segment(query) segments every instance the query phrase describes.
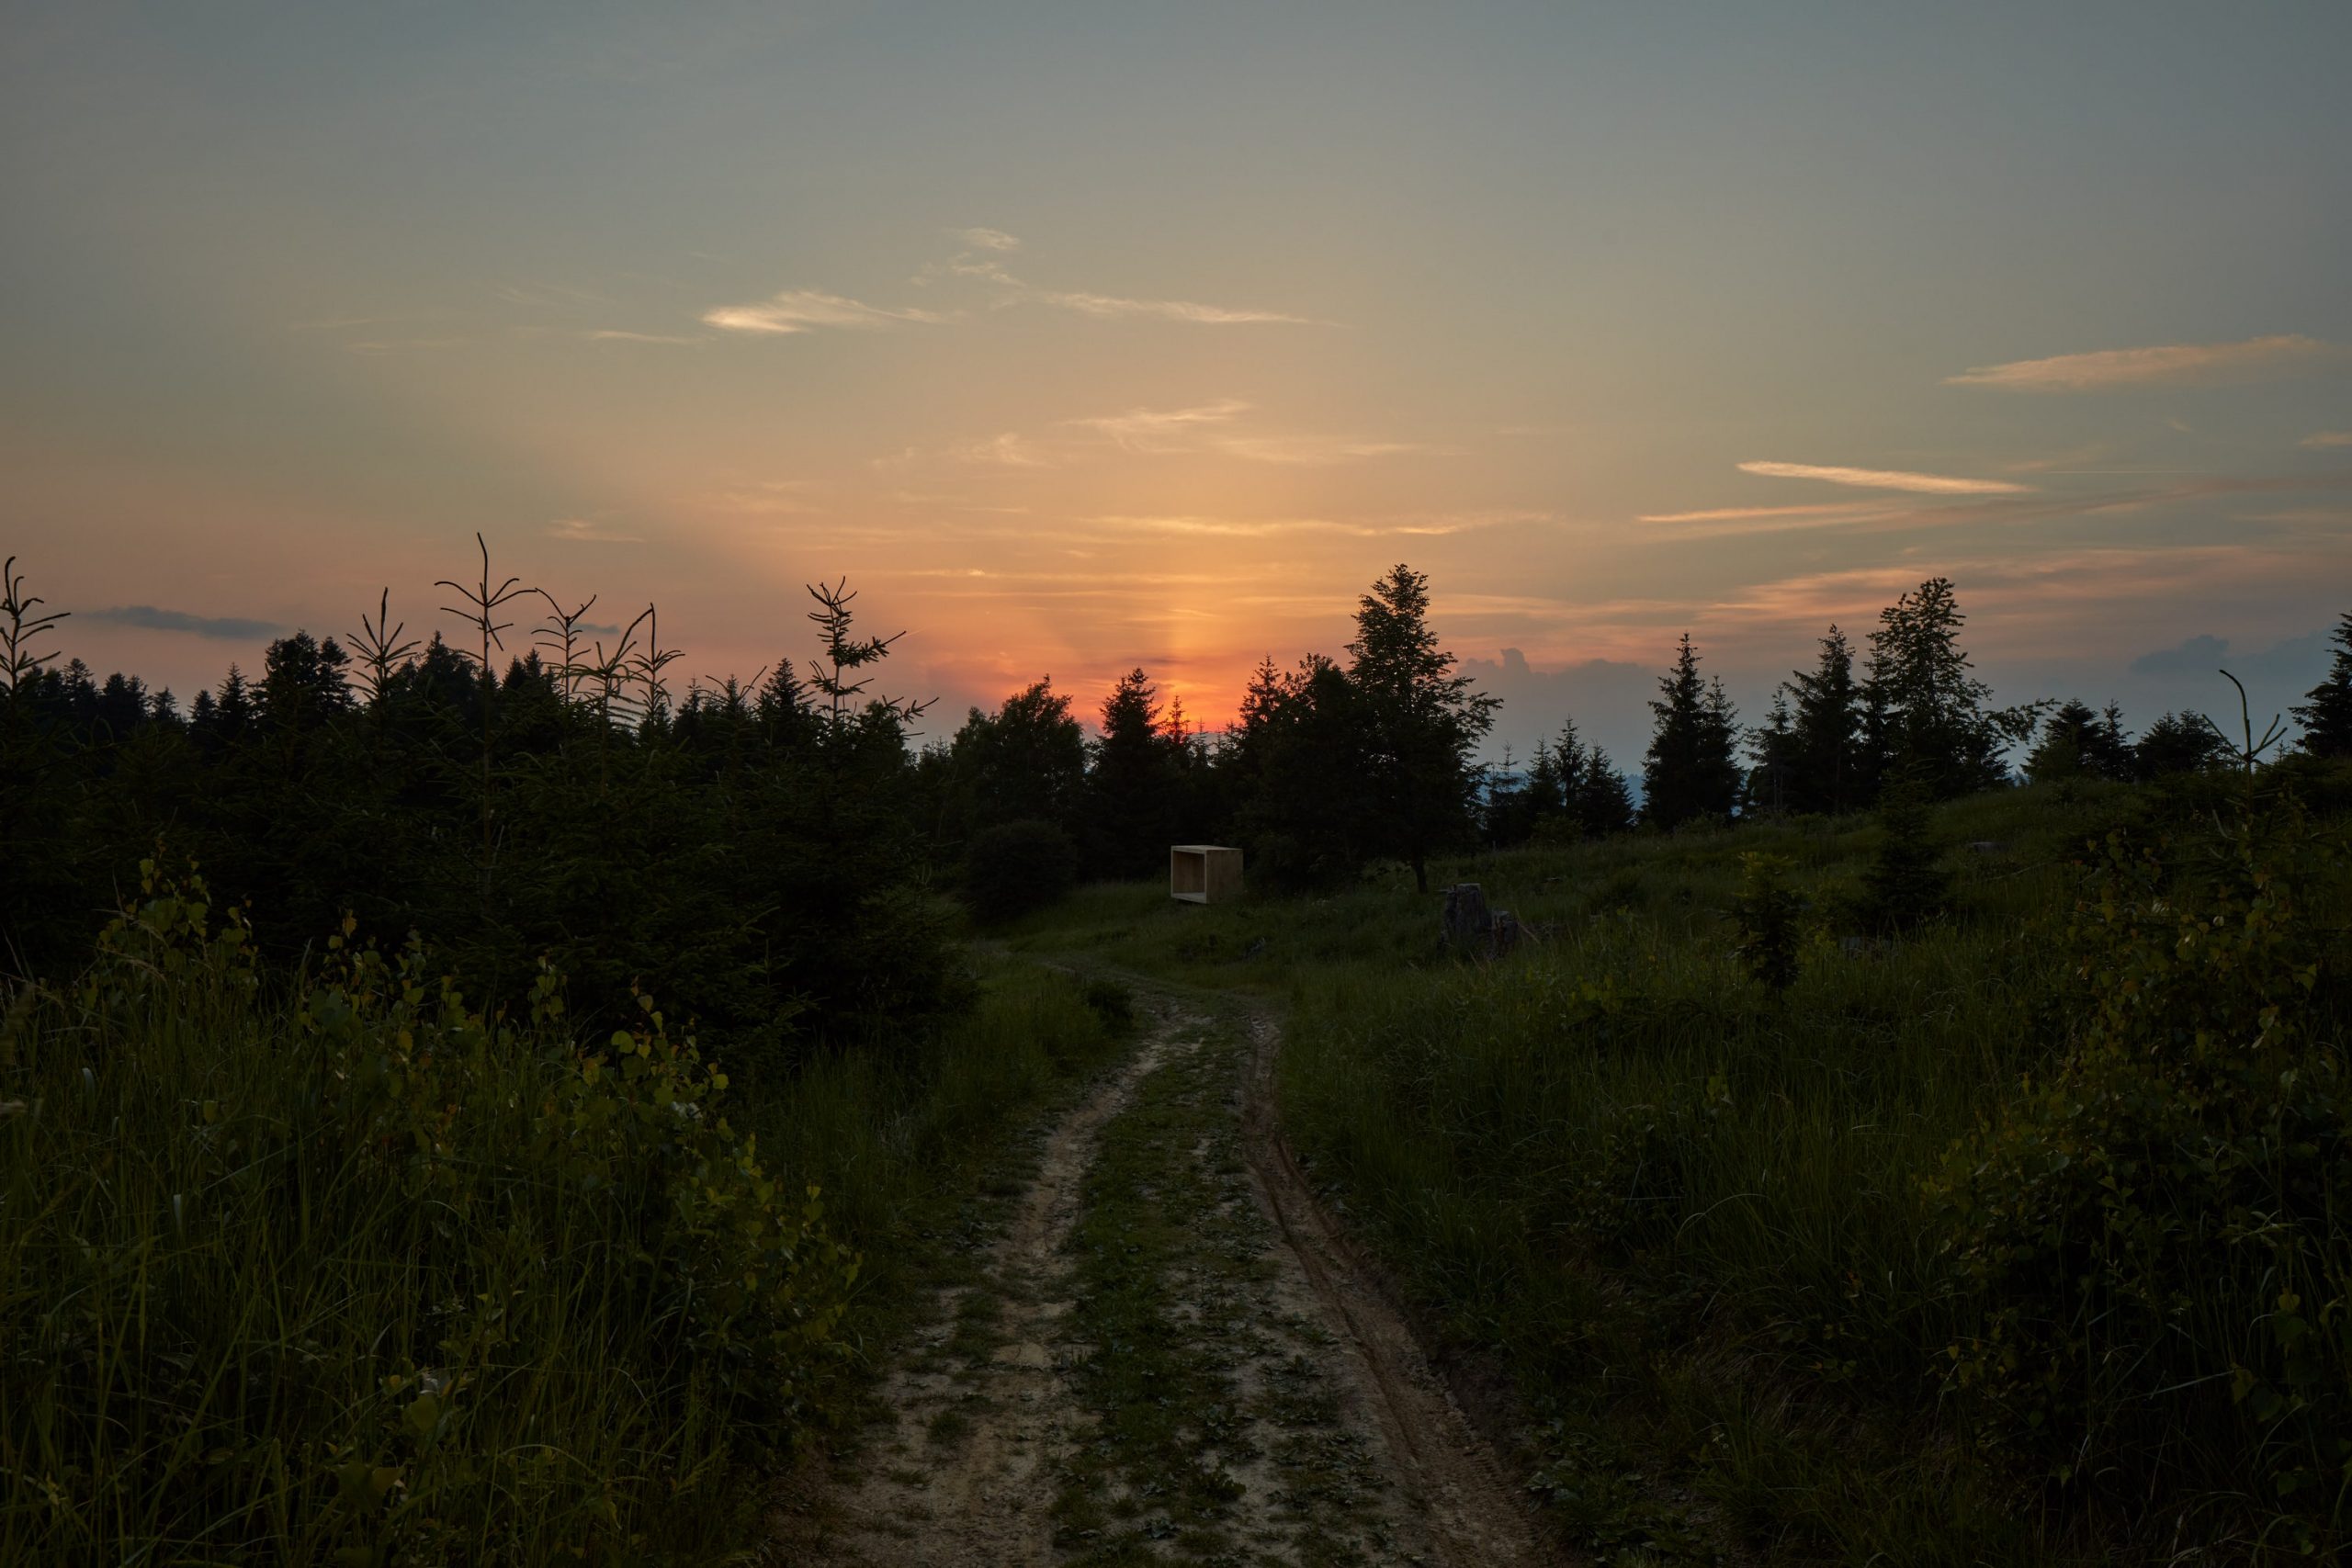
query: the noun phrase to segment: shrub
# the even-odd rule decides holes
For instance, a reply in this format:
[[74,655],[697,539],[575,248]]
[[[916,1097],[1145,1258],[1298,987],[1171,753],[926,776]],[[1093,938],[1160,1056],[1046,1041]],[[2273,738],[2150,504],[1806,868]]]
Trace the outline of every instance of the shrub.
[[1982,1314],[1978,1328],[1949,1348],[1952,1382],[1980,1393],[2008,1433],[2049,1456],[2061,1478],[2104,1477],[2145,1490],[2165,1471],[2204,1483],[2231,1472],[2309,1547],[2342,1541],[2352,1451],[2352,1110],[2324,931],[2305,916],[2301,884],[2324,858],[2291,804],[2268,819],[2242,818],[2216,863],[2170,886],[2157,858],[2112,835],[2074,930],[2083,1019],[2069,1055],[2046,1084],[2030,1087],[1984,1135],[1955,1149],[1947,1171],[1932,1187],[1962,1284]]
[[1882,837],[1865,878],[1865,909],[1872,922],[1889,930],[1908,930],[1939,910],[1948,891],[1948,879],[1941,869],[1926,795],[1917,782],[1905,778],[1889,784],[1878,813]]
[[1736,926],[1738,955],[1748,976],[1778,997],[1797,978],[1802,934],[1799,922],[1805,906],[1804,898],[1787,886],[1786,878],[1793,867],[1788,858],[1752,851],[1742,853],[1743,880],[1731,911]]
[[1076,850],[1068,835],[1049,823],[1032,819],[1001,824],[976,834],[967,852],[965,887],[975,916],[990,921],[1010,919],[1052,904],[1069,891],[1075,877]]
[[333,936],[322,973],[277,1000],[256,971],[242,911],[215,912],[201,881],[162,883],[147,863],[144,901],[112,923],[77,994],[19,992],[1,1040],[0,1254],[0,1560],[542,1561],[698,1554],[733,1456],[791,1435],[826,1364],[857,1263],[825,1235],[815,1189],[793,1192],[725,1117],[726,1078],[640,995],[633,1025],[584,1046],[566,1028],[560,978],[543,968],[524,1025],[472,1010],[416,944],[391,960]]

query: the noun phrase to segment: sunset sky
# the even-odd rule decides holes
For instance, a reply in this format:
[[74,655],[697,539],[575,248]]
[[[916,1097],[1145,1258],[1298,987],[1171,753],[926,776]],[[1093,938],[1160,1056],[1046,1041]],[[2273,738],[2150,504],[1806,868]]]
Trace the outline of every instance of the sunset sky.
[[808,647],[802,583],[847,575],[876,630],[909,629],[882,684],[956,716],[1046,672],[1091,708],[1115,672],[1140,664],[1214,724],[1259,656],[1340,650],[1360,591],[1397,559],[1430,572],[1440,633],[1509,704],[1499,738],[1523,745],[1572,709],[1630,765],[1647,729],[1638,704],[1686,626],[1749,715],[1833,619],[1860,637],[1896,592],[1936,572],[1956,579],[1979,663],[2004,697],[2120,698],[2134,727],[2181,703],[2221,710],[2224,663],[2278,707],[2319,675],[2323,636],[2352,599],[2352,8],[2338,5],[1035,6],[9,6],[0,22],[0,546],[62,609],[65,651],[191,693],[284,627],[344,633],[386,585],[412,628],[453,626],[431,581],[468,569],[479,528],[499,564],[619,622],[654,598],[691,671],[741,673]]

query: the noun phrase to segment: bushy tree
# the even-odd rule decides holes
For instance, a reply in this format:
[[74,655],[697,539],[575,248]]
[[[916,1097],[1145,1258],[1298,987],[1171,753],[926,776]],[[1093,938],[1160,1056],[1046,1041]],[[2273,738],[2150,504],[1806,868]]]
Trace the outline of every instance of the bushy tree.
[[2150,725],[2133,747],[2134,777],[2144,780],[2204,772],[2220,764],[2227,754],[2227,744],[2218,730],[2201,715],[2166,713]]
[[1427,859],[1431,852],[1468,835],[1479,793],[1478,743],[1490,729],[1500,700],[1474,691],[1471,678],[1454,673],[1455,657],[1443,649],[1427,622],[1429,601],[1426,575],[1399,563],[1360,599],[1348,676],[1364,718],[1374,811],[1373,832],[1385,849],[1410,862],[1419,891],[1428,891]]
[[1250,852],[1254,874],[1278,886],[1302,886],[1330,883],[1354,874],[1376,845],[1373,830],[1379,804],[1373,784],[1374,744],[1371,717],[1350,675],[1326,657],[1309,655],[1289,672],[1275,672],[1268,660],[1254,677],[1217,767],[1227,777],[1235,823]]
[[954,841],[962,842],[991,826],[1023,820],[1046,822],[1074,839],[1082,827],[1086,791],[1087,741],[1068,696],[1054,691],[1048,676],[1007,697],[993,716],[973,707],[949,746],[926,754],[923,764],[943,801],[938,812]]
[[1734,753],[1736,736],[1736,716],[1719,682],[1703,682],[1698,671],[1699,658],[1688,632],[1682,634],[1674,668],[1660,680],[1661,697],[1650,702],[1657,727],[1645,759],[1644,819],[1668,830],[1693,820],[1730,818],[1738,807],[1739,773]]
[[1882,767],[1905,773],[1931,799],[1943,799],[2002,784],[2008,777],[2001,755],[2004,745],[2029,733],[2039,709],[1994,710],[1990,687],[1973,674],[1971,661],[1958,644],[1964,619],[1950,580],[1937,576],[1884,610],[1871,640],[1869,695],[1883,716]]
[[2036,746],[2026,761],[2026,773],[2038,783],[2079,776],[2115,781],[2130,780],[2136,772],[2134,747],[2123,729],[2120,706],[2111,703],[2100,712],[2075,699],[2067,699],[2046,716]]

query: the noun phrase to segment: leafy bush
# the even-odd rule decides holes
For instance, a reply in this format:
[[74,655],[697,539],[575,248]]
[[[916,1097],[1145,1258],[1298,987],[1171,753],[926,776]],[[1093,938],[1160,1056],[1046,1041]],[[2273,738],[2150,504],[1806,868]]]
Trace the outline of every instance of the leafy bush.
[[2305,911],[2302,886],[2326,858],[2292,804],[2239,820],[2219,857],[2174,884],[2156,857],[2112,834],[2074,931],[2082,1001],[2076,1040],[2056,1073],[2016,1100],[1985,1134],[1960,1147],[1934,1187],[1962,1290],[1977,1303],[1982,1325],[1950,1347],[1953,1382],[1979,1393],[2010,1433],[2049,1455],[2061,1477],[2118,1480],[2143,1496],[2154,1474],[2233,1474],[2306,1543],[2343,1542],[2352,1464],[2352,1110],[2327,933]]
[[415,944],[392,959],[331,937],[322,973],[277,1000],[256,968],[243,911],[215,911],[201,880],[164,883],[148,863],[141,903],[112,922],[76,995],[20,990],[0,1039],[0,1560],[545,1561],[701,1553],[733,1455],[792,1432],[826,1363],[858,1264],[824,1233],[816,1189],[792,1191],[723,1114],[727,1081],[643,995],[633,1025],[584,1046],[567,1029],[559,976],[541,970],[525,1025],[474,1011]]
[[967,852],[965,889],[974,913],[984,920],[1006,920],[1052,904],[1070,889],[1076,870],[1076,849],[1068,835],[1049,823],[1033,819],[1006,823],[982,830],[975,836]]

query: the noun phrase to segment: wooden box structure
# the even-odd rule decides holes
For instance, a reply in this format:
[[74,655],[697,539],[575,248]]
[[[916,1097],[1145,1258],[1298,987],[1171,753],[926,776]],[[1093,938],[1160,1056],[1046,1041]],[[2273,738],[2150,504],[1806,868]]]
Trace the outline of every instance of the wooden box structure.
[[1170,897],[1178,900],[1204,904],[1230,900],[1241,894],[1243,879],[1243,854],[1238,848],[1211,845],[1175,845],[1170,848]]

